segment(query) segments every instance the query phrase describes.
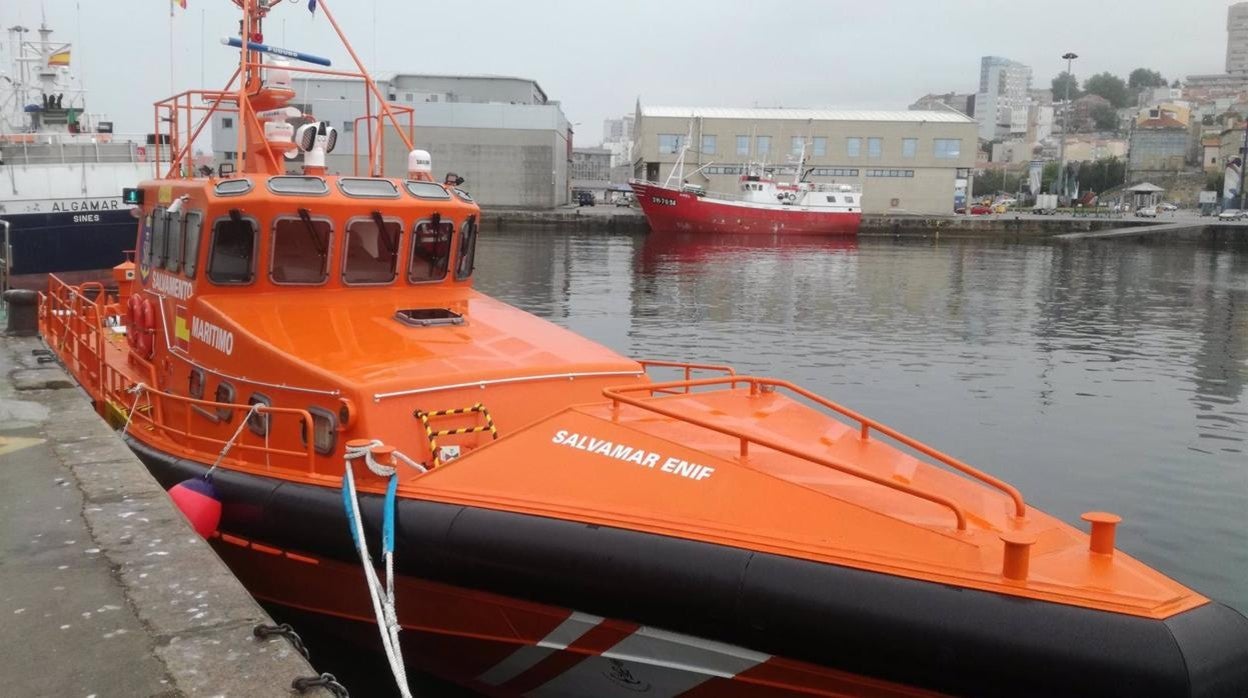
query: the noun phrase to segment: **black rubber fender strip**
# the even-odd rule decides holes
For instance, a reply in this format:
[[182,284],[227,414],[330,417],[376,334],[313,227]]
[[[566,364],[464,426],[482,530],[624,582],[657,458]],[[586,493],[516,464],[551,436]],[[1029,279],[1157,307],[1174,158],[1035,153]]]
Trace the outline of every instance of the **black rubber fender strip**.
[[[1162,621],[929,582],[660,535],[502,511],[407,499],[398,505],[396,570],[402,574],[650,625],[858,674],[951,694],[981,696],[1153,696],[1237,698],[1248,696],[1248,620],[1228,607],[1213,602]],[[356,563],[338,489],[295,484],[218,468],[212,479],[224,502],[221,530],[273,545]],[[129,443],[165,488],[207,471],[204,464],[173,458],[131,439]],[[363,494],[360,507],[371,539],[380,536],[381,497]]]

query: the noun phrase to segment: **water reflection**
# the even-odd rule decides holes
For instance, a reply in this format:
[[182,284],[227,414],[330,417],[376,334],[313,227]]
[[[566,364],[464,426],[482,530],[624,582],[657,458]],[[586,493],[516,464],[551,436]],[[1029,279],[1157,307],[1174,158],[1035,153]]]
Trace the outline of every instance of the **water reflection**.
[[1248,251],[1243,245],[1023,244],[981,241],[711,239],[676,235],[642,237],[533,233],[483,233],[478,288],[633,356],[731,363],[744,371],[790,378],[866,412],[1015,482],[1033,503],[1072,523],[1086,509],[1105,508],[1123,514],[1122,547],[1203,592],[1248,610],[1248,404]]

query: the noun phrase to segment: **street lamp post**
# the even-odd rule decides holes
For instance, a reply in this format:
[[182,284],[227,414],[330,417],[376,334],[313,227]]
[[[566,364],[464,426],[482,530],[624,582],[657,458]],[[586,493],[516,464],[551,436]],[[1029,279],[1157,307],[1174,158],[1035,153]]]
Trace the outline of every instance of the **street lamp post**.
[[1063,108],[1063,127],[1062,136],[1059,142],[1059,158],[1058,191],[1059,197],[1065,193],[1065,171],[1064,148],[1068,133],[1068,129],[1070,105],[1070,83],[1073,78],[1072,69],[1072,62],[1079,57],[1074,52],[1068,52],[1061,57],[1067,61],[1068,65],[1066,73],[1067,77],[1065,84],[1065,94]]

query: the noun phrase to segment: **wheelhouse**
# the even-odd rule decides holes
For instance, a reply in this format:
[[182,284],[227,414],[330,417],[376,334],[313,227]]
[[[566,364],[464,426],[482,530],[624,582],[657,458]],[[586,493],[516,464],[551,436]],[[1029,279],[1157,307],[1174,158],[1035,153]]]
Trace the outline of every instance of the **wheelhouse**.
[[145,199],[155,202],[141,213],[139,268],[144,279],[157,272],[159,286],[171,288],[189,281],[197,294],[254,291],[268,287],[315,287],[340,290],[361,287],[471,283],[478,226],[478,208],[446,186],[428,181],[301,175],[250,175],[223,179],[152,182],[145,189]]

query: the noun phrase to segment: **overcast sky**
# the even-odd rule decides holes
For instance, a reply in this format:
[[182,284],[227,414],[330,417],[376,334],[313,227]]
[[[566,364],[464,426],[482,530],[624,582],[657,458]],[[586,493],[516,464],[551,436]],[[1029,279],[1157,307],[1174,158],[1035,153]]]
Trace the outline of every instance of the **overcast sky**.
[[[1081,78],[1106,70],[1122,75],[1141,65],[1161,72],[1167,79],[1224,70],[1227,0],[1051,0],[1040,3],[1005,3],[987,0],[879,0],[775,2],[726,0],[687,2],[664,0],[566,1],[326,0],[369,69],[440,73],[494,73],[534,78],[576,124],[576,146],[599,143],[602,119],[633,112],[634,102],[669,105],[903,108],[926,92],[975,91],[981,55],[1002,55],[1032,66],[1035,87],[1044,87],[1065,66],[1059,57],[1068,50],[1080,54],[1074,72]],[[238,55],[218,42],[235,30],[238,11],[229,0],[188,0],[188,10],[175,10],[171,58],[169,0],[2,0],[0,24],[37,26],[43,6],[56,39],[75,42],[74,69],[89,90],[89,109],[111,115],[119,132],[151,131],[151,102],[170,93],[170,64],[175,91],[201,87],[201,66],[208,88],[222,87]],[[266,42],[333,58],[336,68],[350,65],[321,12],[313,16],[301,0],[275,8],[265,28]]]

